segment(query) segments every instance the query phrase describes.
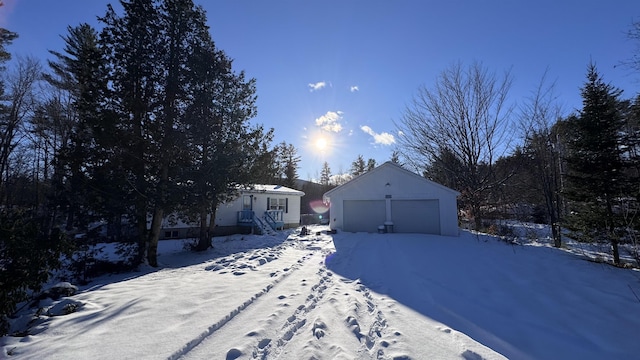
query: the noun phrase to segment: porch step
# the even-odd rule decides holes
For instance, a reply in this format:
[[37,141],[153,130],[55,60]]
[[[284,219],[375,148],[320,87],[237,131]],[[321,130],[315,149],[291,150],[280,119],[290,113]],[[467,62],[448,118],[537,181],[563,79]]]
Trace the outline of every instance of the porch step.
[[253,219],[254,223],[261,233],[262,234],[275,235],[277,234],[272,227],[268,224],[262,219],[257,216],[254,215]]

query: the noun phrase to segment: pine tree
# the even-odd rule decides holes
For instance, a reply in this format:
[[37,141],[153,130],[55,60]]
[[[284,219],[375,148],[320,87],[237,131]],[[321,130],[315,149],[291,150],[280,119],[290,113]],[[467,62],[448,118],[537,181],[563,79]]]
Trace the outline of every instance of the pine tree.
[[362,155],[358,155],[357,159],[353,162],[352,161],[351,170],[350,168],[351,173],[354,177],[365,173],[366,171],[366,164],[363,156]]
[[108,106],[113,115],[110,119],[113,123],[108,126],[117,132],[112,134],[112,158],[119,163],[111,163],[110,171],[103,174],[109,177],[125,179],[127,185],[124,189],[120,200],[131,210],[131,222],[137,230],[138,240],[136,262],[141,262],[146,254],[147,242],[147,218],[153,197],[153,182],[158,178],[148,174],[158,168],[154,163],[159,154],[153,152],[153,146],[158,140],[155,135],[163,128],[155,122],[160,101],[158,90],[164,85],[162,81],[163,67],[160,42],[165,39],[161,35],[160,15],[154,0],[124,0],[120,3],[125,13],[120,17],[109,4],[105,16],[99,19],[104,25],[100,35],[100,45],[108,64],[110,88],[111,92]]
[[325,161],[322,168],[320,178],[320,182],[323,186],[327,187],[330,185],[331,175],[331,170],[329,166],[328,162]]
[[[78,215],[87,215],[87,207],[95,203],[89,200],[89,189],[101,187],[102,182],[89,184],[89,173],[97,166],[103,166],[108,155],[96,146],[105,133],[100,130],[104,123],[100,115],[106,91],[106,78],[103,57],[98,45],[98,32],[87,23],[74,27],[68,27],[68,35],[63,37],[65,44],[64,52],[49,51],[57,59],[48,61],[51,73],[44,74],[45,80],[69,97],[72,107],[65,110],[70,121],[70,132],[69,141],[63,144],[57,155],[53,187],[58,189],[55,198],[58,205],[66,205],[67,221],[67,231],[76,225],[86,225],[88,220],[84,219],[77,224],[75,220]],[[94,211],[99,210],[93,206]]]
[[295,188],[295,180],[299,177],[297,172],[301,158],[297,154],[297,150],[293,144],[287,144],[284,142],[281,144],[282,148],[282,156],[284,163],[284,174],[285,176],[283,184],[285,187]]
[[376,168],[377,164],[375,159],[371,158],[369,158],[367,162],[367,164],[366,171],[370,171]]
[[392,153],[389,161],[390,161],[395,164],[402,166],[401,162],[400,161],[400,153],[398,150],[394,150]]
[[223,51],[216,48],[207,30],[203,11],[195,19],[201,24],[190,41],[191,54],[189,58],[190,71],[185,80],[189,85],[191,101],[187,106],[184,118],[188,149],[189,165],[184,183],[192,184],[188,190],[190,204],[193,204],[200,226],[199,240],[195,250],[205,250],[211,246],[211,240],[215,227],[215,213],[218,205],[236,196],[239,188],[248,187],[255,179],[272,174],[256,168],[271,160],[274,152],[266,150],[273,136],[272,130],[265,132],[262,127],[250,127],[248,121],[256,114],[255,79],[245,79],[245,72],[235,73],[232,68],[232,61]]
[[[18,34],[9,30],[4,28],[0,28],[0,70],[4,70],[4,66],[3,64],[7,61],[11,59],[11,53],[7,52],[6,46],[10,45],[18,36]],[[0,7],[4,5],[0,1]]]
[[572,137],[568,142],[566,197],[570,200],[571,214],[568,220],[568,224],[574,235],[580,239],[591,241],[606,240],[611,243],[613,257],[616,264],[620,263],[618,247],[619,237],[618,231],[619,219],[615,209],[625,186],[623,160],[621,154],[621,131],[623,123],[620,111],[620,90],[604,82],[597,71],[596,66],[592,64],[588,67],[587,80],[582,89],[583,107],[578,116],[574,117],[569,120]]
[[180,200],[177,182],[180,169],[187,165],[185,155],[188,151],[185,134],[188,128],[185,110],[191,100],[190,85],[191,74],[189,61],[192,57],[194,43],[209,40],[204,12],[201,7],[196,7],[192,0],[162,0],[157,8],[159,16],[159,39],[156,57],[163,71],[159,76],[160,89],[157,93],[159,108],[154,117],[151,147],[151,153],[158,155],[148,157],[155,180],[152,184],[152,217],[148,241],[147,258],[150,265],[157,266],[157,247],[164,216],[175,209]]

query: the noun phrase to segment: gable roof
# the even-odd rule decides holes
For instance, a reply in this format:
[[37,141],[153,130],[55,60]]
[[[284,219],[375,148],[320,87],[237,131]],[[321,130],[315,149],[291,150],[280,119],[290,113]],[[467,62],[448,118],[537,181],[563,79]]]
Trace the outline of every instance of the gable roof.
[[387,161],[381,165],[367,172],[356,177],[348,182],[326,192],[322,197],[328,198],[332,195],[346,190],[352,186],[356,185],[370,177],[375,177],[377,173],[385,170],[383,169],[390,169],[401,173],[406,176],[413,177],[425,183],[425,185],[432,186],[454,194],[456,197],[461,194],[457,191],[426,178],[408,170],[391,161]]

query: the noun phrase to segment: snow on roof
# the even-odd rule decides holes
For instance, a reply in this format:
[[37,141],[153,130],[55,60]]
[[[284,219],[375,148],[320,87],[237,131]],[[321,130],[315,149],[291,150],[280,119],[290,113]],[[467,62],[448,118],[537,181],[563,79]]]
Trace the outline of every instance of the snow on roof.
[[253,184],[250,188],[241,190],[242,192],[255,193],[266,193],[284,195],[294,195],[303,196],[305,193],[301,191],[289,188],[284,186],[278,185]]

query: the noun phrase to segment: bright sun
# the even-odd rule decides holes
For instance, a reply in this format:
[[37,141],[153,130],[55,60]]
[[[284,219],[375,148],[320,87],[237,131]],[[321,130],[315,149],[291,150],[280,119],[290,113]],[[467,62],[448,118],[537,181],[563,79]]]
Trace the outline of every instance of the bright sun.
[[319,137],[315,142],[315,146],[317,150],[322,151],[326,150],[328,145],[327,140],[323,137]]

